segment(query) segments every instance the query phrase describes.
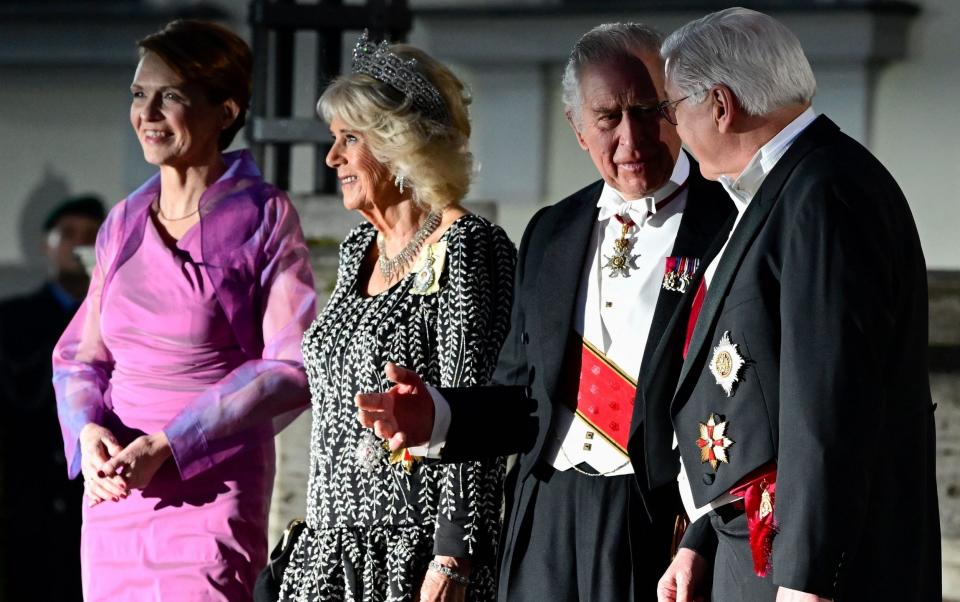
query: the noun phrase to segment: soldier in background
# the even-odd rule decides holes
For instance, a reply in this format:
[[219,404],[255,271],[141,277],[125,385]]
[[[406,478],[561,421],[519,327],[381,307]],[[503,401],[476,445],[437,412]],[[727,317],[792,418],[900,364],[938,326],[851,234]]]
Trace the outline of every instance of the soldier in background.
[[68,481],[51,377],[51,354],[55,344],[85,296],[90,280],[82,258],[92,257],[93,244],[105,214],[104,204],[96,195],[70,198],[54,209],[44,222],[44,249],[51,275],[37,291],[0,302],[0,402],[3,414],[0,429],[0,535],[0,600],[46,599],[67,602],[81,599],[79,552],[83,481]]

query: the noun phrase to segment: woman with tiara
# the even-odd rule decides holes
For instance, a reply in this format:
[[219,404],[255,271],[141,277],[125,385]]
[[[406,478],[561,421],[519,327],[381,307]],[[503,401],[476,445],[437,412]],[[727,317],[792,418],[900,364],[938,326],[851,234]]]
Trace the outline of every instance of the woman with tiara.
[[337,171],[345,206],[365,218],[342,242],[336,288],[323,313],[306,332],[302,348],[312,395],[313,420],[306,528],[296,543],[282,581],[280,599],[294,601],[494,600],[496,544],[499,535],[503,468],[501,460],[436,466],[421,462],[409,449],[391,454],[357,422],[353,398],[358,391],[387,390],[398,367],[387,363],[387,357],[420,372],[432,386],[463,386],[483,383],[490,377],[509,325],[516,250],[502,229],[460,207],[470,181],[468,97],[461,81],[448,69],[418,49],[404,45],[371,44],[364,33],[356,47],[352,72],[332,82],[317,105],[335,138],[326,163]]

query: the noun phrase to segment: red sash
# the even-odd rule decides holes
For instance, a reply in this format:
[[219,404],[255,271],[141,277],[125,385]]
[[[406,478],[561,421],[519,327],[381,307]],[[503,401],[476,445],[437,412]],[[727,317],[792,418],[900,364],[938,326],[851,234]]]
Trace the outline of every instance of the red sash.
[[582,343],[579,382],[577,397],[576,414],[594,428],[606,439],[626,455],[636,390],[636,381],[585,339],[581,339]]

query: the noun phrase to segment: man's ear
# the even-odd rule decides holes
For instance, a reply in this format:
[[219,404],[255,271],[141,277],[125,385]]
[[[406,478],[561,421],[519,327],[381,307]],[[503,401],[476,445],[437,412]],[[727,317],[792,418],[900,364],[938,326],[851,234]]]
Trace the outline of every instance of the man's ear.
[[564,112],[568,123],[574,132],[579,145],[583,150],[588,151],[588,148],[577,123],[576,117],[572,113],[569,109]]
[[44,257],[51,261],[56,261],[56,256],[61,240],[61,235],[58,227],[54,227],[43,235],[43,238],[39,246]]
[[240,109],[239,104],[232,98],[223,102],[221,106],[222,116],[221,130],[227,130],[236,120],[240,113]]
[[740,109],[735,96],[727,86],[721,84],[713,87],[709,92],[709,96],[712,103],[713,117],[717,128],[720,133],[727,133],[732,131],[734,121],[737,117]]

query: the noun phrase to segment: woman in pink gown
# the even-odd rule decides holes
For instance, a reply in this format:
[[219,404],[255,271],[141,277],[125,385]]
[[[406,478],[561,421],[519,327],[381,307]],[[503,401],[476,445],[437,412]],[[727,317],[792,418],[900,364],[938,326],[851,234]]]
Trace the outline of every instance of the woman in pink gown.
[[86,300],[54,351],[54,381],[70,477],[83,473],[85,489],[81,558],[85,600],[249,601],[255,576],[266,561],[266,521],[274,473],[273,435],[310,402],[300,349],[301,334],[315,317],[315,301],[307,251],[295,211],[284,193],[265,183],[247,151],[222,153],[243,123],[250,96],[251,53],[245,43],[229,31],[213,24],[178,21],[139,42],[141,58],[132,85],[131,119],[148,162],[159,166],[159,173],[112,210],[97,238],[97,263]]

